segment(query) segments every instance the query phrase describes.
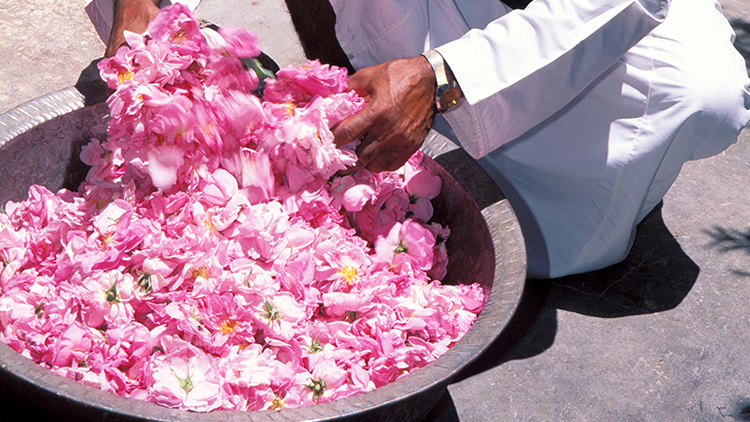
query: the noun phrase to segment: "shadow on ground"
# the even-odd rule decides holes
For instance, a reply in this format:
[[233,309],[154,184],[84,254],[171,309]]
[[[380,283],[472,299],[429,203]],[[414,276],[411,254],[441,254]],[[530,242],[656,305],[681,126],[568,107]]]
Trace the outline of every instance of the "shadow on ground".
[[[554,344],[557,327],[557,313],[558,309],[601,318],[613,318],[667,311],[678,306],[691,290],[697,279],[700,269],[684,252],[664,223],[659,205],[639,226],[633,249],[624,262],[602,270],[546,281],[528,281],[517,312],[504,331],[483,355],[459,374],[453,381],[457,382],[513,360],[529,358],[542,353]],[[750,228],[739,230],[717,226],[705,232],[713,239],[709,246],[721,252],[744,250],[750,255]],[[460,422],[459,416],[450,394],[447,390],[424,422]],[[750,71],[750,21],[735,19],[730,22],[736,33],[735,46],[745,60]],[[740,399],[734,408],[725,410],[724,417],[750,422],[750,399]],[[750,271],[735,269],[735,274],[750,277]]]
[[[723,253],[735,251],[744,251],[750,255],[750,228],[743,231],[735,229],[716,226],[704,231],[712,240],[708,246],[714,248]],[[730,268],[731,272],[740,277],[750,277],[750,270],[739,268]]]
[[734,44],[736,48],[745,59],[747,68],[750,69],[750,22],[742,19],[734,19],[729,22],[735,32],[736,36]]
[[[486,352],[457,376],[454,382],[468,378],[509,361],[528,358],[540,354],[553,345],[557,329],[557,309],[602,318],[615,318],[660,312],[672,309],[679,305],[692,288],[699,274],[699,267],[687,256],[662,219],[661,204],[639,224],[634,245],[628,257],[622,262],[602,270],[550,280],[528,281],[517,312],[506,328]],[[436,407],[424,422],[457,422],[459,418],[449,392],[445,393]],[[744,235],[750,236],[750,231]]]
[[727,252],[737,250],[744,250],[750,255],[750,228],[743,231],[716,226],[711,229],[704,232],[713,239],[709,246],[716,247],[721,252]]
[[84,98],[84,105],[89,106],[100,103],[105,102],[108,97],[107,87],[100,77],[97,65],[103,59],[101,58],[91,61],[88,66],[82,70],[75,85],[75,87]]

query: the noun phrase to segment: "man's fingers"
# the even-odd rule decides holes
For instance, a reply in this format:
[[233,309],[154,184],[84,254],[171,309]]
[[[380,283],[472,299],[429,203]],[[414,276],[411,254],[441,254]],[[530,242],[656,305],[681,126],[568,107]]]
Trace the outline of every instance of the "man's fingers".
[[370,160],[364,167],[375,173],[386,171],[395,171],[405,163],[414,152],[406,149],[387,149],[379,150],[378,154]]
[[366,168],[380,153],[381,155],[382,144],[374,140],[375,136],[372,134],[367,134],[357,147],[355,151],[357,155],[359,165]]
[[377,117],[377,113],[373,110],[370,96],[372,88],[367,77],[370,69],[366,68],[358,71],[347,79],[348,90],[356,92],[360,96],[365,99],[365,104],[362,109],[352,116],[345,119],[331,129],[334,136],[334,144],[338,146],[345,145],[366,135]]
[[348,167],[344,170],[338,172],[338,175],[342,176],[350,174],[367,167],[370,162],[375,158],[378,153],[377,148],[372,143],[372,135],[365,135],[360,143],[355,150],[357,157],[357,162],[353,165]]
[[403,148],[392,148],[393,137],[386,135],[383,139],[367,142],[370,135],[366,135],[364,142],[357,149],[358,163],[356,164],[376,173],[383,171],[393,171],[397,169],[411,156],[412,153]]
[[363,137],[356,149],[359,165],[373,171],[394,170],[402,165],[421,144],[431,125],[436,111],[433,104],[435,83],[434,74],[428,62],[422,56],[409,59],[397,60],[362,69],[348,79],[349,87],[365,99],[365,105],[360,111],[340,123],[332,129],[335,145],[341,146]]
[[384,171],[391,171],[396,170],[399,166],[394,165],[395,161],[392,157],[379,156],[369,164],[365,167],[369,170],[374,173],[378,173]]
[[115,56],[120,47],[129,45],[128,44],[124,39],[124,37],[121,42],[116,42],[111,45],[107,46],[106,50],[105,51],[105,57],[110,57]]
[[105,51],[105,57],[110,57],[115,55],[120,47],[126,43],[123,31],[128,30],[139,34],[145,32],[149,24],[159,13],[159,8],[157,4],[158,0],[119,0],[114,2],[115,9],[110,36],[107,42],[107,47]]
[[359,162],[358,161],[355,165],[347,167],[346,169],[338,171],[336,174],[338,176],[344,176],[352,174],[357,171],[366,168]]
[[334,144],[337,146],[345,145],[358,139],[368,133],[372,119],[366,105],[365,107],[357,113],[345,119],[331,129],[334,136]]
[[370,89],[371,83],[369,78],[370,68],[366,68],[359,70],[349,77],[347,78],[347,82],[348,90],[357,92],[361,96],[365,96],[370,93]]

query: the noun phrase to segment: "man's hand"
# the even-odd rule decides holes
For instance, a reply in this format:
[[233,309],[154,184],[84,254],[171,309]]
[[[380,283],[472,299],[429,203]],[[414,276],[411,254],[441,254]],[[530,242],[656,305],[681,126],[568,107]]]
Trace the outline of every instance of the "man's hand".
[[159,11],[157,4],[157,0],[115,0],[113,27],[107,45],[105,53],[105,57],[112,57],[122,45],[126,44],[123,32],[125,30],[141,34],[146,31],[150,22],[155,18]]
[[362,69],[349,78],[347,85],[365,99],[365,105],[362,110],[338,124],[332,129],[335,139],[335,144],[341,146],[365,136],[356,150],[359,161],[353,169],[366,168],[374,172],[394,170],[402,166],[408,159],[422,144],[438,111],[434,103],[436,84],[434,72],[428,61],[422,55],[412,58],[392,61]]

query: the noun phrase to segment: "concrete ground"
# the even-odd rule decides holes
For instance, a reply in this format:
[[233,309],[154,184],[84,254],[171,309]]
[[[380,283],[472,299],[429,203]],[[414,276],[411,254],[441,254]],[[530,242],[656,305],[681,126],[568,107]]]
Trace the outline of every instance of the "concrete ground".
[[[455,380],[426,421],[750,421],[750,189],[750,133],[746,129],[734,146],[716,157],[686,164],[659,211],[652,213],[640,227],[634,250],[624,263],[597,272],[544,282],[529,282],[515,319],[490,350]],[[41,95],[93,80],[91,63],[102,56],[104,48],[83,10],[89,0],[0,0],[0,114]],[[304,56],[281,0],[233,1],[203,0],[197,14],[218,24],[247,26],[259,35],[262,48],[283,65],[302,63]],[[750,59],[750,0],[721,0],[725,13],[737,31],[736,47]],[[236,13],[232,5],[245,3],[245,13]],[[10,419],[0,409],[0,420]]]

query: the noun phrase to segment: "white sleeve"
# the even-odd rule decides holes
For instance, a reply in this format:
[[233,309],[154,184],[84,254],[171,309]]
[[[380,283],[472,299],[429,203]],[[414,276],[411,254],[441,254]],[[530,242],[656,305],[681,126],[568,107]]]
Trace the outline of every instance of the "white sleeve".
[[460,38],[437,48],[454,73],[467,101],[445,114],[463,146],[473,157],[478,158],[521,135],[561,109],[614,64],[620,57],[645,36],[666,17],[669,0],[535,0],[526,9],[513,11],[492,22],[483,30],[473,29]]

